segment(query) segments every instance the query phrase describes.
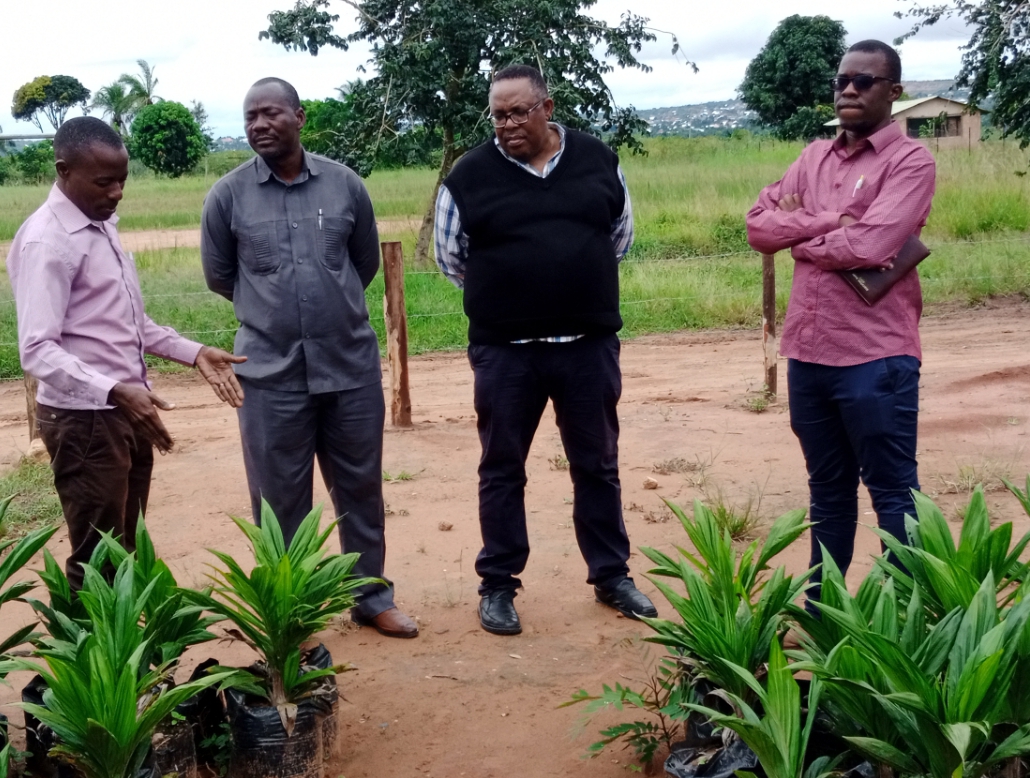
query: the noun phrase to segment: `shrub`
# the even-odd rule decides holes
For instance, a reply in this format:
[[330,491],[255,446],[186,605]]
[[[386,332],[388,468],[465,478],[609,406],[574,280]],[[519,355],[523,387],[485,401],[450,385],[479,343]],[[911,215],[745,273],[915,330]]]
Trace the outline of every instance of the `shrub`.
[[154,172],[176,178],[194,169],[206,153],[206,143],[200,127],[188,109],[181,104],[169,101],[163,101],[142,108],[133,121],[129,152]]

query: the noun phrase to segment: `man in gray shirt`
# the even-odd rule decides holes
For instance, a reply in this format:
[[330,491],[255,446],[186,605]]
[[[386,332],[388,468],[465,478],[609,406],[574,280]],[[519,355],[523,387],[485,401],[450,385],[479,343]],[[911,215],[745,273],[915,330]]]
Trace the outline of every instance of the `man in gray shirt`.
[[[261,499],[267,500],[280,522],[288,543],[312,505],[313,469],[316,456],[339,519],[342,550],[361,553],[355,574],[383,578],[385,550],[381,463],[385,412],[377,338],[369,323],[364,293],[379,266],[378,236],[371,201],[359,177],[342,164],[305,152],[299,138],[306,117],[295,89],[284,80],[269,78],[257,81],[244,98],[245,128],[249,143],[258,155],[220,179],[209,192],[203,208],[201,254],[208,288],[231,300],[240,325],[236,338],[237,353],[248,353],[248,360],[236,370],[246,398],[238,413],[245,464],[255,520],[260,521]],[[390,637],[416,637],[418,625],[394,606],[392,583],[363,588],[352,618]]]

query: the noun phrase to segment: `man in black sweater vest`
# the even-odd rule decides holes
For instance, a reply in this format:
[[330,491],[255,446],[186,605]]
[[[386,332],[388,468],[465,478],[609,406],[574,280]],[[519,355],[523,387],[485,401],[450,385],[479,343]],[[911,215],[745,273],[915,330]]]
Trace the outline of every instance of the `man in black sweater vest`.
[[628,575],[629,542],[623,522],[618,464],[618,401],[620,396],[618,264],[633,241],[632,210],[617,156],[596,138],[550,122],[554,107],[540,72],[517,64],[495,73],[490,92],[490,112],[497,136],[462,157],[441,186],[436,207],[436,257],[443,273],[464,292],[464,309],[469,319],[469,358],[474,374],[474,398],[482,451],[479,473],[480,522],[484,545],[475,565],[481,579],[479,617],[484,630],[498,635],[518,634],[522,628],[513,602],[529,553],[524,499],[526,458],[548,399],[552,399],[574,486],[573,522],[597,600],[632,618],[657,615],[656,609]]

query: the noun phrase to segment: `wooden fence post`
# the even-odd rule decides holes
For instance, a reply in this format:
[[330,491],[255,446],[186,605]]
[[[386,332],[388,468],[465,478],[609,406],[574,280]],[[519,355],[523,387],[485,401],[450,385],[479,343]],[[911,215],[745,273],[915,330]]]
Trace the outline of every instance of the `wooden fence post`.
[[38,437],[36,426],[36,395],[38,383],[36,379],[26,373],[24,376],[24,381],[26,397],[27,414],[29,431],[29,439],[30,443]]
[[775,398],[777,391],[777,354],[776,319],[775,260],[774,255],[762,254],[762,261],[763,299],[762,318],[765,378],[766,390],[770,398]]
[[408,347],[407,321],[404,292],[404,270],[402,244],[398,242],[382,242],[382,248],[385,289],[383,310],[385,322],[391,391],[391,421],[394,427],[412,427],[407,357]]

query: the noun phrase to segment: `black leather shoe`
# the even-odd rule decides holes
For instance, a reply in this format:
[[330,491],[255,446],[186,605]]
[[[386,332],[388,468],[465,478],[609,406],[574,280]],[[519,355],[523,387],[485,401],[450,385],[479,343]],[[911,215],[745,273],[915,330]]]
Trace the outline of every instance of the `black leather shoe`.
[[512,602],[517,593],[514,589],[506,588],[487,591],[482,597],[479,607],[479,616],[482,628],[489,633],[500,635],[513,635],[520,634],[522,630],[519,618]]
[[656,618],[658,614],[655,607],[648,597],[638,590],[631,578],[625,577],[604,586],[594,586],[596,600],[618,611],[628,618],[637,619],[641,616]]

